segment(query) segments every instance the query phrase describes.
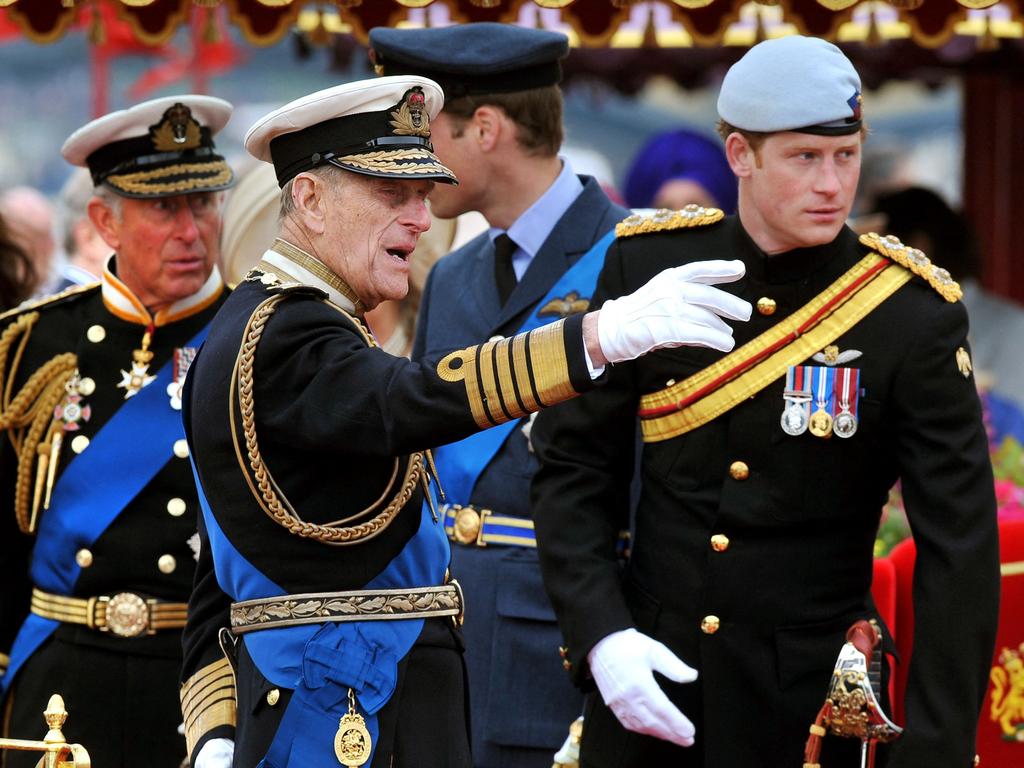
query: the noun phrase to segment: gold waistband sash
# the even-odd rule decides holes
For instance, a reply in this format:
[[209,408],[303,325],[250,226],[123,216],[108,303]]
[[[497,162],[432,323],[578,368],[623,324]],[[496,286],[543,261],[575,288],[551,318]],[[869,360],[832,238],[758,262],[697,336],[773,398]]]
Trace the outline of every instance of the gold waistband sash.
[[341,592],[288,595],[232,603],[230,613],[231,630],[237,635],[253,631],[299,625],[336,622],[413,619],[451,616],[457,620],[462,616],[463,602],[461,588],[456,580],[445,585],[399,589],[357,590]]
[[639,412],[644,443],[657,442],[676,437],[706,424],[755,394],[783,375],[789,367],[809,358],[850,329],[914,276],[877,253],[870,253],[805,306],[744,346],[681,382],[642,397]]

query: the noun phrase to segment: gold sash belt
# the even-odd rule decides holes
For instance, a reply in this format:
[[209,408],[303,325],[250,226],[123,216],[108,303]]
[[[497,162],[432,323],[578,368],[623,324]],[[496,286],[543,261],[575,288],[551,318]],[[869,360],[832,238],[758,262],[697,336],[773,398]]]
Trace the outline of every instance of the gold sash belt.
[[341,592],[288,595],[232,603],[230,614],[232,631],[237,635],[259,630],[307,624],[338,622],[441,617],[450,616],[460,623],[463,609],[462,591],[457,581],[453,580],[444,586],[418,587],[403,589],[358,590]]
[[641,398],[639,413],[644,443],[657,442],[673,438],[706,424],[763,389],[784,374],[789,366],[798,364],[826,346],[850,329],[913,277],[912,272],[899,267],[878,254],[871,253],[798,311],[748,343],[683,381]]
[[41,617],[66,623],[84,625],[89,628],[123,637],[135,637],[143,634],[150,635],[164,629],[180,629],[185,626],[187,614],[187,603],[164,602],[127,592],[112,595],[87,598],[75,598],[51,594],[34,587],[31,597],[31,612]]

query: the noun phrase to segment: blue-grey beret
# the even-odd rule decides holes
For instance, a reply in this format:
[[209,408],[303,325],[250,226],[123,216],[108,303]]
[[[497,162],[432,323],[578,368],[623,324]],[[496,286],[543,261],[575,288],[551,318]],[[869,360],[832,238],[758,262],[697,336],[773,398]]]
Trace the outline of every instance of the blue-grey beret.
[[371,54],[378,74],[389,75],[415,74],[430,78],[441,85],[448,99],[464,95],[520,91],[557,84],[561,79],[560,60],[568,54],[568,39],[564,34],[500,23],[482,22],[431,28],[417,29],[373,28],[369,34]]
[[757,132],[793,131],[826,135],[842,135],[855,133],[861,129],[861,81],[851,62],[835,45],[817,38],[800,36],[789,36],[762,42],[752,48],[729,69],[723,81],[717,105],[721,119],[739,129]]

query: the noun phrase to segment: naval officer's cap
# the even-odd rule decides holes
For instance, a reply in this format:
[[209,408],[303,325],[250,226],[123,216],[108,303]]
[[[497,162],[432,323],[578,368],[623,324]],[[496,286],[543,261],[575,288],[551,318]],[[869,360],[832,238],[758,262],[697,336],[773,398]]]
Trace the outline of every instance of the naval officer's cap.
[[202,95],[182,95],[153,99],[123,110],[113,112],[90,122],[73,133],[65,142],[60,152],[69,163],[88,168],[95,186],[106,185],[119,195],[132,198],[156,198],[191,193],[223,190],[231,186],[234,178],[230,168],[214,146],[213,137],[224,127],[232,113],[232,104],[221,99]]
[[561,81],[561,60],[569,53],[568,38],[562,33],[491,22],[481,22],[423,29],[376,27],[369,32],[371,55],[378,74],[389,75],[415,73],[437,80],[449,99],[467,95],[508,93],[555,85]]
[[846,135],[858,132],[862,126],[860,77],[849,60],[836,45],[817,38],[800,36],[788,36],[761,42],[753,47],[729,69],[723,81],[717,105],[719,116],[733,127],[752,132],[771,132],[792,131],[822,135]]
[[283,186],[298,174],[328,164],[355,173],[375,177],[409,179],[427,179],[456,184],[456,176],[435,156],[430,139],[430,124],[443,106],[444,94],[438,84],[424,77],[394,76],[353,82],[322,90],[291,102],[257,120],[245,137],[245,147],[255,158],[273,164],[279,185]]

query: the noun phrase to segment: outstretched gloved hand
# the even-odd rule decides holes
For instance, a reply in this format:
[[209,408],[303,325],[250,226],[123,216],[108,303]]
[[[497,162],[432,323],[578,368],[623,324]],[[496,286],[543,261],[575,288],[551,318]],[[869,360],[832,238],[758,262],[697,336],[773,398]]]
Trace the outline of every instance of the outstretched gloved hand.
[[698,673],[683,662],[663,644],[631,628],[610,634],[595,645],[588,655],[590,669],[604,701],[627,730],[656,737],[685,747],[693,745],[695,730],[693,725],[668,698],[658,685],[653,675],[654,670],[678,683],[694,682]]
[[231,768],[233,759],[234,741],[226,738],[214,738],[206,742],[202,747],[196,757],[193,768]]
[[732,330],[721,318],[745,321],[752,315],[750,303],[712,286],[717,283],[733,282],[743,277],[745,268],[741,261],[712,260],[692,263],[662,271],[633,293],[606,302],[600,309],[597,321],[598,340],[604,357],[612,363],[634,359],[654,349],[683,346],[702,346],[724,351],[730,351],[734,345]]

